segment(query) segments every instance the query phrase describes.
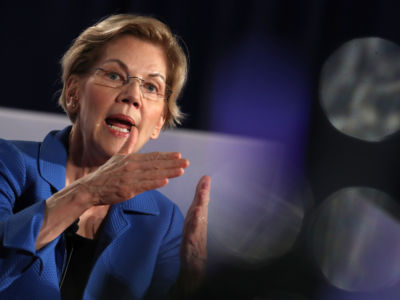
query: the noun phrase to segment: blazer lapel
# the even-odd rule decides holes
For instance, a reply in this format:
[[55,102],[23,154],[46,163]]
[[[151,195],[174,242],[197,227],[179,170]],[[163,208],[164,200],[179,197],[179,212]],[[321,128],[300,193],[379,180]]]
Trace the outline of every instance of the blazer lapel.
[[68,135],[70,131],[71,127],[68,127],[61,131],[53,131],[48,134],[45,138],[41,145],[39,153],[39,171],[42,178],[50,184],[54,188],[58,191],[65,187],[65,170],[67,158],[67,151]]
[[149,191],[136,196],[131,199],[112,206],[104,222],[99,241],[99,245],[98,249],[99,253],[103,252],[111,243],[119,238],[123,233],[134,225],[134,214],[145,214],[157,216],[160,212],[152,191]]

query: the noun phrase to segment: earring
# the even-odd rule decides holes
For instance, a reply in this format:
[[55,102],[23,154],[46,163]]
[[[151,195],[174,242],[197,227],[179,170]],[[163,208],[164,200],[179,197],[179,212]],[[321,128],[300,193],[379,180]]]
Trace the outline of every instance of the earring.
[[77,106],[78,98],[76,97],[72,97],[71,95],[70,100],[70,102],[72,102],[71,106],[74,110]]

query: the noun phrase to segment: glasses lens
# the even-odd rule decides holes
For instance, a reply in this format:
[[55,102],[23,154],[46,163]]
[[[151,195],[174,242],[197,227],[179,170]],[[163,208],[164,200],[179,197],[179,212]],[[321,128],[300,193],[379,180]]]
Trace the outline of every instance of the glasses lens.
[[106,86],[116,88],[116,87],[120,87],[124,84],[124,80],[123,76],[118,73],[113,71],[109,71],[101,68],[97,68],[95,73],[95,77],[96,83]]
[[141,80],[140,89],[141,87],[142,94],[146,99],[153,100],[161,100],[164,98],[165,84],[156,80],[152,81]]
[[157,101],[165,99],[170,96],[170,89],[166,87],[164,82],[160,82],[159,80],[151,80],[147,81],[141,78],[133,76],[124,76],[121,72],[112,70],[108,70],[101,68],[97,68],[94,74],[94,78],[96,83],[104,86],[115,88],[119,88],[125,85],[134,84],[138,84],[143,98],[150,100]]

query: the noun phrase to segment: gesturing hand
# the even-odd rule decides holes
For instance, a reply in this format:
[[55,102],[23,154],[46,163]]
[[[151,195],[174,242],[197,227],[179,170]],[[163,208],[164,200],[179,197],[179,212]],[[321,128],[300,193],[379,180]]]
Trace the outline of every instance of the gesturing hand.
[[188,160],[181,158],[181,154],[177,152],[156,152],[143,154],[131,153],[136,143],[137,134],[131,134],[118,153],[112,157],[101,167],[94,172],[82,178],[80,183],[86,187],[93,196],[93,205],[104,205],[115,204],[129,199],[143,192],[165,186],[170,178],[181,176],[184,172],[184,170],[189,164]]
[[203,176],[198,183],[193,201],[187,213],[185,220],[180,251],[181,265],[180,288],[185,290],[186,295],[194,291],[200,283],[204,275],[205,271],[207,255],[207,251],[206,247],[207,243],[207,232],[208,210],[208,206],[210,198],[210,186],[211,180],[209,176]]

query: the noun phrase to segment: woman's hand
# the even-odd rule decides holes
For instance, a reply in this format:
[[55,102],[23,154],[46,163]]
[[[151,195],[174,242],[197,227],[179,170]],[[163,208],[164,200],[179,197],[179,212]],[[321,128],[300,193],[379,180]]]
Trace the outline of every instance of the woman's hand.
[[136,142],[136,135],[132,134],[124,144],[122,148],[102,166],[94,172],[80,179],[80,183],[93,195],[93,205],[109,205],[118,203],[129,199],[143,192],[165,186],[170,178],[181,176],[184,172],[184,170],[189,164],[188,160],[181,158],[181,154],[177,152],[157,152],[142,154],[132,153],[130,154]]
[[208,206],[210,198],[210,186],[211,180],[209,176],[203,176],[198,183],[193,201],[186,215],[184,226],[181,246],[180,250],[181,268],[180,276],[177,282],[176,291],[180,295],[176,298],[187,298],[198,288],[205,274],[207,251],[206,247],[207,243]]

